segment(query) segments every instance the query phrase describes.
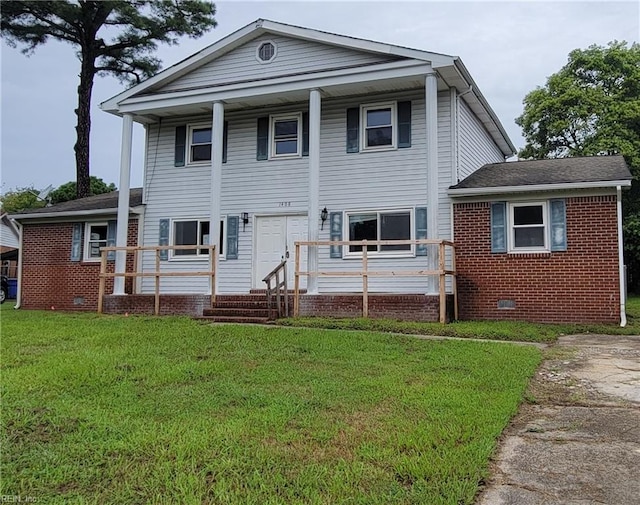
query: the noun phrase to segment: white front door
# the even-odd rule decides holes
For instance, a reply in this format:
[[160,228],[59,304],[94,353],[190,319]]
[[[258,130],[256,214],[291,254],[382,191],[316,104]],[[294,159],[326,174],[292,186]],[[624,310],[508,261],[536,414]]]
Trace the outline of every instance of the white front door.
[[[308,223],[307,216],[294,215],[296,216],[264,216],[256,218],[256,256],[254,264],[254,288],[261,289],[267,287],[263,281],[264,277],[276,267],[288,251],[290,256],[287,263],[288,279],[289,288],[293,289],[295,262],[295,241],[307,240],[308,234]],[[307,270],[307,253],[306,248],[301,248],[301,270]],[[301,277],[300,288],[306,288],[306,277]]]

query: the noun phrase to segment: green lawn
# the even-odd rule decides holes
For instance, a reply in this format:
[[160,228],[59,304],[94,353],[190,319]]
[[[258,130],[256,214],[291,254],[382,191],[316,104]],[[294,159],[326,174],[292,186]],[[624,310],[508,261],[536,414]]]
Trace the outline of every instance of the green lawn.
[[124,317],[48,312],[13,311],[8,303],[0,309],[2,340],[2,496],[36,497],[40,503],[317,504],[470,504],[487,473],[487,463],[499,435],[517,408],[528,380],[542,357],[538,348],[466,341],[430,341],[381,333],[275,327],[208,326],[183,318]]

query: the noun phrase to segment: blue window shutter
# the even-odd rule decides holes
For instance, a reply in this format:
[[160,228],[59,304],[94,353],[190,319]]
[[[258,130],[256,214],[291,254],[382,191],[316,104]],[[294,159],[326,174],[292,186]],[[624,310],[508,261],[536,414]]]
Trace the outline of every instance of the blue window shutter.
[[360,111],[359,107],[347,109],[346,113],[347,119],[347,128],[346,151],[348,153],[359,152],[359,129]]
[[566,209],[566,203],[564,199],[556,199],[550,201],[551,221],[551,251],[566,251],[567,249]]
[[[117,221],[113,220],[109,220],[107,228],[107,241],[106,243],[107,247],[114,247],[116,244],[116,237]],[[107,260],[111,261],[115,260],[115,251],[109,251],[107,254]]]
[[[343,218],[343,212],[331,212],[329,217],[330,223],[330,241],[341,241],[343,236],[342,224]],[[342,246],[338,245],[330,245],[330,258],[342,258]]]
[[222,163],[226,163],[227,161],[228,138],[228,121],[224,121],[223,132],[223,137],[222,158]]
[[257,137],[256,160],[268,160],[269,130],[269,116],[258,118],[257,123]]
[[[170,224],[169,219],[159,219],[159,240],[158,244],[161,246],[169,245],[169,230]],[[168,249],[159,251],[160,260],[164,261],[168,260]]]
[[186,144],[187,130],[186,126],[178,126],[175,130],[175,141],[174,162],[174,166],[178,167],[185,166],[186,150]]
[[506,202],[495,202],[491,204],[491,253],[503,253],[507,252],[507,230],[506,207]]
[[[415,212],[415,239],[419,240],[428,238],[427,231],[428,233],[427,224],[427,207],[416,207]],[[415,251],[416,256],[427,256],[428,252],[428,244],[417,244]]]
[[239,216],[228,216],[226,221],[227,231],[227,246],[226,259],[238,259],[238,245],[239,223]]
[[82,256],[82,237],[83,223],[73,223],[72,228],[72,243],[70,260],[76,262],[80,261]]
[[398,138],[398,148],[406,148],[411,147],[411,101],[404,101],[402,102],[398,102],[397,107]]
[[302,116],[302,156],[309,156],[309,112],[304,112]]

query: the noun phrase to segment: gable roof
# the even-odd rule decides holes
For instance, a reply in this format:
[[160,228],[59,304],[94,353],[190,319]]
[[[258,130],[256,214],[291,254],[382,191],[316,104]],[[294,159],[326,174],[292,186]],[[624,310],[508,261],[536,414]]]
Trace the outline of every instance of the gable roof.
[[[181,95],[158,89],[181,77],[221,57],[248,42],[265,34],[279,35],[370,53],[396,57],[405,60],[389,70],[413,64],[413,71],[418,71],[417,64],[436,70],[440,79],[450,87],[456,88],[482,122],[502,151],[505,156],[511,156],[516,150],[496,114],[491,108],[459,57],[415,49],[306,28],[263,19],[259,19],[223,38],[146,80],[101,103],[99,108],[112,114],[121,115],[125,112],[132,113],[135,121],[148,122],[167,112],[157,108],[152,116],[144,115],[144,101],[151,96],[163,95],[166,100]],[[251,88],[245,83],[237,83],[237,87],[245,94],[251,93]],[[220,99],[207,96],[206,100]],[[228,103],[233,99],[223,98]],[[235,96],[231,91],[230,97]]]
[[485,165],[459,183],[450,187],[448,192],[450,196],[463,196],[560,189],[573,189],[606,188],[630,185],[632,177],[623,156],[594,156],[590,157],[579,157],[521,161],[489,164]]
[[[64,202],[47,207],[36,209],[31,209],[18,213],[12,214],[11,217],[16,220],[30,219],[35,218],[41,219],[46,218],[55,218],[71,216],[79,217],[84,216],[100,214],[117,214],[119,191],[111,192],[79,199]],[[142,188],[132,188],[130,191],[130,200],[129,204],[132,209],[142,205]]]

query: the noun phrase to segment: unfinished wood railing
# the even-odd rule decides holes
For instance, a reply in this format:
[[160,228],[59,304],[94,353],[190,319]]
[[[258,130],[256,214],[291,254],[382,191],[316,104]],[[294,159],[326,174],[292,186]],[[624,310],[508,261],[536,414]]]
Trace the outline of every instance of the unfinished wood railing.
[[[441,323],[446,323],[446,277],[451,275],[451,287],[454,300],[454,319],[458,318],[457,288],[456,283],[455,254],[455,246],[453,242],[444,240],[422,239],[418,240],[340,241],[295,241],[294,311],[294,318],[299,316],[300,276],[315,277],[362,277],[362,317],[368,317],[369,277],[422,277],[437,276],[439,288],[439,319]],[[319,247],[321,246],[361,246],[361,258],[355,256],[348,261],[360,259],[361,263],[361,270],[325,271],[320,270],[313,272],[300,270],[300,247]],[[370,245],[383,246],[393,246],[406,245],[415,246],[422,245],[427,246],[429,256],[424,256],[425,262],[431,262],[431,265],[438,265],[438,269],[408,270],[379,269],[369,270],[369,259],[374,261],[383,257],[370,258],[367,250]],[[438,251],[437,263],[430,256],[433,249]],[[449,268],[447,268],[447,248],[451,249],[449,256]],[[405,258],[399,258],[397,262],[402,262]]]
[[[289,317],[289,295],[287,283],[287,261],[284,257],[279,265],[274,268],[263,280],[266,284],[266,294],[270,320],[272,317],[273,299],[275,294],[275,300],[277,312],[277,317]],[[283,303],[282,297],[284,297],[284,308]],[[272,288],[272,282],[275,282]],[[282,280],[280,277],[282,274]]]
[[[99,278],[98,313],[102,313],[107,278],[121,277],[134,279],[148,277],[155,278],[154,301],[154,314],[159,316],[160,308],[160,277],[185,277],[206,276],[210,278],[211,290],[211,307],[215,306],[215,281],[218,258],[215,245],[204,245],[195,247],[191,245],[168,245],[164,246],[138,246],[116,247],[101,247],[101,262]],[[209,265],[209,271],[161,271],[161,252],[170,250],[193,250],[208,251]],[[127,264],[126,256],[133,253],[132,272],[126,271],[122,273],[107,272],[107,264],[108,252],[125,251],[125,264]],[[138,272],[139,255],[146,251],[155,251],[155,271]],[[172,266],[177,265],[173,262]]]

